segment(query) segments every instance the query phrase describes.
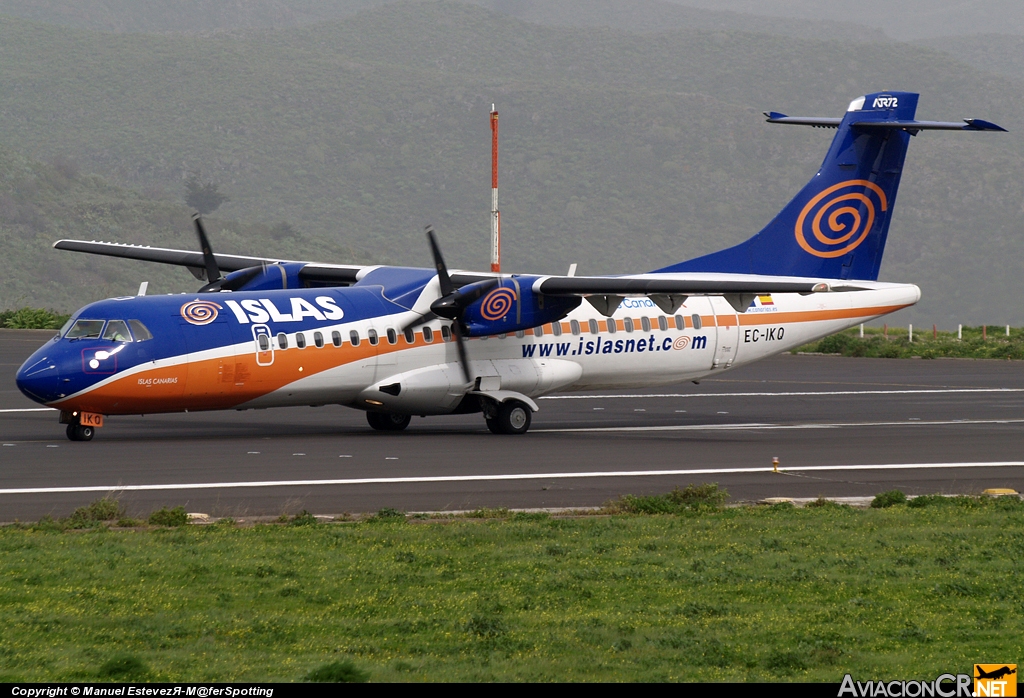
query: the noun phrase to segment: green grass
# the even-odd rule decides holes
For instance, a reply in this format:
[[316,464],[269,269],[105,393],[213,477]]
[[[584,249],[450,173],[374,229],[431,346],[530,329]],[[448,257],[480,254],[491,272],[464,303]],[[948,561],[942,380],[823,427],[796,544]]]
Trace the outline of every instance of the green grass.
[[[93,521],[91,531],[9,526],[0,530],[0,673],[12,681],[120,680],[125,677],[159,681],[289,681],[342,678],[378,681],[424,680],[765,680],[838,681],[846,671],[862,676],[933,676],[944,671],[966,671],[975,660],[1011,661],[1024,654],[1024,612],[1019,581],[1024,553],[1024,506],[1018,500],[928,499],[923,505],[857,510],[837,506],[704,509],[677,514],[592,516],[572,519],[543,517],[459,518],[425,523],[391,515],[357,523],[275,525],[109,530]],[[123,515],[105,504],[79,518]]]
[[859,328],[849,329],[795,349],[794,352],[816,352],[858,357],[889,358],[919,358],[924,359],[947,358],[1003,359],[1024,360],[1024,328],[1011,328],[1009,337],[1005,332],[1005,326],[962,327],[962,338],[958,338],[956,332],[951,332],[916,329],[911,343],[907,328],[865,328],[865,337],[859,338]]

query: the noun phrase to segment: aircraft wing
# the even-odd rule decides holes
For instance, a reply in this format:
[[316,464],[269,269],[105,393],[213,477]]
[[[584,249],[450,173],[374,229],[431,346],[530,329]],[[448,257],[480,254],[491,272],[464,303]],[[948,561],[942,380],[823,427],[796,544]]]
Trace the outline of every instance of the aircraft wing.
[[833,279],[829,280],[811,278],[717,273],[655,273],[627,276],[605,277],[556,276],[542,277],[534,283],[533,290],[546,295],[639,295],[664,294],[709,295],[736,293],[808,293],[835,290],[854,290],[848,282]]
[[[199,278],[204,278],[199,273],[206,268],[202,252],[117,243],[62,239],[53,244],[56,249],[188,267]],[[220,270],[227,273],[266,264],[296,263],[305,265],[298,275],[304,280],[341,284],[353,284],[364,266],[321,264],[302,261],[213,253]]]

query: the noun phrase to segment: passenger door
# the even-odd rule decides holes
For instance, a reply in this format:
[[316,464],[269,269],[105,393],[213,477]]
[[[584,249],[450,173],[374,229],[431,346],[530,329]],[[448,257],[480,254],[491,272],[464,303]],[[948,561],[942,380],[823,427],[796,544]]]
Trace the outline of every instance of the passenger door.
[[729,368],[736,359],[739,342],[739,316],[731,305],[723,298],[719,296],[710,296],[709,298],[715,318],[716,344],[712,365],[712,369]]

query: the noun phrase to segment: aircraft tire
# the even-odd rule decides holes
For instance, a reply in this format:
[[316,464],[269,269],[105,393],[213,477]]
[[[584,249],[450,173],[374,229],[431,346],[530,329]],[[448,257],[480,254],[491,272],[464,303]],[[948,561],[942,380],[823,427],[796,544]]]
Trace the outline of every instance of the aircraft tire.
[[496,418],[486,418],[486,423],[488,428],[492,433],[497,434],[502,434],[504,433],[501,428],[499,420],[495,417]]
[[532,420],[532,412],[529,406],[517,400],[510,400],[500,404],[495,420],[500,433],[511,435],[524,434],[528,431]]
[[373,429],[381,431],[401,431],[407,428],[411,420],[411,416],[394,413],[389,413],[367,412],[367,420],[369,424]]
[[68,439],[72,441],[91,441],[95,431],[93,427],[89,426],[84,426],[73,424],[69,424],[66,431]]

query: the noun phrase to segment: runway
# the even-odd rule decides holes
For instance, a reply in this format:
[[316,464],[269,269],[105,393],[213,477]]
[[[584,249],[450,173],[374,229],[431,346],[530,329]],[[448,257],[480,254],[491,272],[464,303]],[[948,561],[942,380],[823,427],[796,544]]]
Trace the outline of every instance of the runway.
[[[1024,368],[1017,362],[954,360],[894,360],[784,355],[693,383],[655,388],[542,398],[530,433],[520,438],[490,435],[479,415],[415,419],[407,432],[395,434],[371,432],[362,413],[336,406],[111,418],[91,443],[69,443],[55,414],[21,396],[13,381],[19,363],[54,333],[0,329],[0,520],[34,520],[47,513],[58,517],[113,490],[136,515],[167,505],[218,516],[274,515],[306,509],[319,515],[374,511],[385,506],[408,511],[470,509],[483,506],[520,508],[599,505],[624,493],[657,493],[695,482],[718,482],[737,501],[769,497],[864,496],[895,488],[911,493],[975,493],[990,487],[1024,488]],[[779,457],[782,473],[772,473],[772,457]]]

